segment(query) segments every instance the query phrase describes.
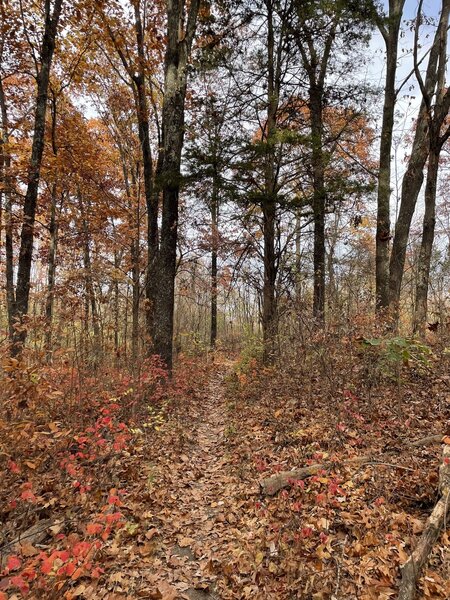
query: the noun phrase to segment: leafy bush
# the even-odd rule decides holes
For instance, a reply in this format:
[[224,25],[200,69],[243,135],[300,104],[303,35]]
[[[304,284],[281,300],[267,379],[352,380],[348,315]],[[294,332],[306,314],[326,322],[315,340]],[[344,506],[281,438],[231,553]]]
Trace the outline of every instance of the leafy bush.
[[406,367],[413,368],[420,372],[428,370],[432,353],[430,347],[424,343],[413,338],[398,336],[390,338],[363,338],[363,347],[370,351],[370,358],[376,357],[375,367],[379,369],[383,375],[394,378],[398,381],[400,376],[401,368]]

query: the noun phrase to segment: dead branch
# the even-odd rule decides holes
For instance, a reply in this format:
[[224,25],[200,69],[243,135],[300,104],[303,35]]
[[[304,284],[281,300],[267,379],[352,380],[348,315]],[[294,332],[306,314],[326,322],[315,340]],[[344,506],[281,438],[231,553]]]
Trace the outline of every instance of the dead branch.
[[448,517],[450,512],[450,445],[445,443],[443,451],[443,459],[439,471],[439,489],[440,497],[427,521],[423,532],[414,551],[406,562],[401,568],[402,579],[400,586],[398,600],[415,600],[417,589],[417,582],[432,550],[440,535]]
[[[301,468],[288,471],[283,471],[260,481],[260,489],[262,494],[267,495],[274,495],[282,489],[291,486],[294,481],[298,480],[302,480],[314,475],[321,470],[329,468],[332,463],[320,463]],[[404,444],[408,447],[415,448],[426,446],[435,443],[442,442],[443,435],[433,435],[411,442]],[[380,455],[375,456],[369,455],[357,457],[343,461],[343,465],[360,464],[380,464]],[[397,468],[401,468],[400,464]]]

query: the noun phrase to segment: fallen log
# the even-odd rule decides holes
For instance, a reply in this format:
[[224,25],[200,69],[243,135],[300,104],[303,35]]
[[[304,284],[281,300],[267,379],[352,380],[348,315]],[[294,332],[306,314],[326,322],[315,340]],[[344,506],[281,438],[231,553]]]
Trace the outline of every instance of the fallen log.
[[[323,463],[319,464],[315,464],[305,467],[289,471],[282,471],[274,475],[260,481],[260,489],[262,494],[267,495],[274,495],[279,491],[284,488],[291,486],[293,482],[305,479],[316,474],[320,471],[328,468],[333,463]],[[362,456],[343,461],[343,464],[361,464],[373,462],[375,458],[372,456]]]
[[402,577],[400,586],[398,600],[412,600],[416,597],[418,580],[432,550],[440,535],[450,513],[450,444],[445,444],[443,451],[443,459],[439,471],[439,489],[440,497],[426,523],[422,534],[415,549],[404,565],[400,568]]
[[[272,476],[266,478],[260,481],[260,490],[263,495],[274,495],[280,490],[291,486],[294,481],[304,479],[314,475],[318,472],[329,467],[333,463],[319,463],[288,471],[282,471]],[[406,447],[414,447],[414,448],[426,446],[435,443],[442,442],[443,435],[433,435],[411,442],[406,443]],[[344,460],[342,464],[346,465],[357,464],[380,463],[380,455],[374,456],[365,456]],[[402,468],[399,464],[398,468]]]
[[55,519],[46,519],[39,521],[10,542],[7,543],[0,548],[0,567],[3,569],[5,565],[8,555],[15,553],[21,552],[22,543],[26,543],[33,545],[43,542],[49,535],[49,530],[55,523]]

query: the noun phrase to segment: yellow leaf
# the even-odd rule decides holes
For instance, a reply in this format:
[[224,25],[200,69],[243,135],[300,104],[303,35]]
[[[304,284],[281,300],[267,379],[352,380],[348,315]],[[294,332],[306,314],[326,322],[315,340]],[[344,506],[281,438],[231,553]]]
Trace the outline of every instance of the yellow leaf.
[[276,564],[274,562],[270,562],[268,568],[270,573],[274,574],[277,573],[277,569],[278,571]]

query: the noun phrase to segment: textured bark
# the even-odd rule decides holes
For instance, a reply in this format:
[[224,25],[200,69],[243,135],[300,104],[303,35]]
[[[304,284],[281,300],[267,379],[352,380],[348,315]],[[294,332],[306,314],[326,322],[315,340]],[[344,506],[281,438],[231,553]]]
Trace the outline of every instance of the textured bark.
[[54,295],[56,271],[56,262],[58,235],[58,225],[56,217],[57,191],[56,182],[52,187],[50,212],[49,233],[50,238],[49,242],[47,274],[47,291],[45,309],[46,326],[45,337],[45,345],[47,360],[51,361],[52,341],[53,311],[54,303]]
[[[143,161],[145,195],[147,212],[147,270],[146,293],[147,298],[146,311],[146,319],[149,337],[149,343],[148,353],[153,352],[154,322],[156,299],[158,292],[158,281],[155,272],[155,266],[158,250],[158,192],[154,184],[154,173],[150,143],[149,116],[145,82],[145,63],[144,34],[141,17],[140,2],[134,2],[135,24],[135,30],[138,53],[138,75],[134,77],[137,94],[137,109],[140,141]],[[139,291],[137,299],[135,295],[135,283],[133,289],[133,311],[139,311]],[[133,338],[139,332],[133,329]]]
[[41,166],[44,146],[49,78],[54,51],[57,31],[63,0],[55,0],[52,13],[50,10],[50,1],[46,2],[45,26],[41,50],[41,57],[39,73],[37,75],[37,95],[34,119],[34,130],[30,162],[28,173],[28,183],[24,203],[22,228],[21,233],[16,292],[13,317],[19,327],[14,329],[12,350],[13,354],[19,354],[25,342],[27,333],[24,319],[28,312],[29,305],[30,279],[34,239],[34,230]]
[[423,532],[413,552],[401,569],[402,578],[400,586],[398,600],[415,600],[417,593],[417,583],[420,577],[422,571],[434,546],[438,540],[450,515],[450,445],[445,445],[443,451],[443,458],[439,473],[439,489],[440,497],[427,521]]
[[[9,138],[9,129],[7,108],[2,79],[0,77],[0,104],[1,126],[0,149],[0,184],[1,188],[0,195],[0,203],[2,207],[4,202],[4,212],[5,230],[6,292],[8,323],[8,333],[10,341],[12,341],[14,332],[13,325],[13,320],[15,312],[14,267],[13,260],[13,240],[12,213],[11,180],[10,176],[11,158],[8,150]],[[1,51],[0,58],[3,53],[3,48]]]
[[323,109],[325,82],[332,50],[335,41],[337,25],[341,17],[339,5],[330,23],[328,30],[322,34],[323,39],[320,44],[314,39],[314,35],[310,28],[302,25],[304,16],[302,2],[296,2],[296,9],[300,27],[297,37],[297,44],[308,79],[309,84],[308,95],[308,106],[310,113],[311,145],[311,164],[313,184],[313,196],[312,201],[314,232],[313,251],[313,269],[314,273],[313,290],[313,316],[319,325],[323,325],[325,318],[325,308],[326,280],[325,276],[326,264],[325,233],[325,221],[327,197],[325,183],[325,167]]
[[[301,480],[314,475],[319,471],[330,467],[332,464],[320,463],[301,468],[295,469],[288,471],[282,471],[272,476],[266,478],[260,481],[260,488],[262,494],[269,495],[274,495],[280,490],[291,486],[294,481]],[[442,435],[434,435],[411,442],[407,441],[404,445],[408,448],[418,448],[442,442]],[[344,465],[360,464],[369,463],[380,461],[380,455],[374,456],[365,455],[343,461]]]
[[267,61],[268,68],[267,77],[267,117],[264,135],[263,139],[265,143],[264,194],[262,202],[264,252],[264,276],[263,287],[262,320],[264,355],[265,364],[274,361],[276,351],[277,319],[276,292],[275,288],[277,273],[277,261],[275,245],[275,235],[277,192],[276,187],[277,183],[275,150],[276,146],[275,136],[277,127],[276,118],[278,109],[281,79],[281,58],[280,53],[281,39],[276,50],[275,43],[272,0],[266,0],[267,14]]
[[440,150],[434,148],[430,153],[428,164],[427,176],[425,194],[425,209],[423,221],[422,236],[421,245],[419,255],[417,280],[416,291],[416,299],[414,315],[414,333],[424,336],[427,317],[428,293],[431,259],[434,237],[436,217],[436,195],[439,164],[439,156]]
[[313,288],[313,316],[319,323],[323,323],[325,318],[325,271],[326,267],[325,236],[325,221],[326,201],[325,178],[325,168],[323,150],[323,85],[311,81],[309,95],[311,126],[312,150],[313,190],[313,217],[314,227],[313,260],[314,277]]
[[[436,219],[436,197],[440,155],[443,145],[447,140],[450,134],[450,126],[442,136],[441,129],[448,115],[450,106],[450,91],[445,89],[445,80],[447,61],[447,27],[441,31],[439,59],[437,69],[437,86],[434,103],[428,93],[421,79],[416,60],[416,72],[427,111],[429,130],[429,154],[425,192],[425,210],[423,222],[421,245],[419,254],[416,290],[416,299],[413,322],[414,332],[424,337],[427,318],[429,280]],[[443,1],[443,12],[447,10],[448,0]]]
[[[423,97],[421,104],[410,158],[402,183],[400,208],[396,225],[390,261],[390,277],[389,281],[390,297],[390,307],[396,325],[399,318],[399,306],[401,289],[411,222],[415,211],[417,200],[424,178],[424,169],[429,151],[429,110]],[[439,77],[439,59],[441,51],[442,37],[446,35],[449,16],[450,1],[444,0],[439,22],[430,52],[423,89],[424,94],[430,98],[433,96]]]
[[162,137],[163,157],[161,171],[159,178],[163,199],[160,241],[156,270],[158,284],[154,328],[154,344],[155,352],[160,355],[170,371],[172,367],[174,301],[178,221],[178,207],[180,184],[181,155],[184,139],[184,119],[188,61],[195,32],[199,7],[199,0],[191,0],[186,27],[183,27],[184,0],[167,0],[167,43],[165,61],[164,95],[162,115]]
[[390,241],[390,206],[391,184],[391,157],[395,107],[397,95],[395,85],[397,63],[399,32],[405,0],[389,0],[389,16],[386,24],[378,19],[378,25],[386,46],[386,69],[380,150],[377,198],[376,264],[376,310],[385,310],[389,305],[389,263]]
[[215,349],[217,338],[217,320],[218,306],[217,302],[218,296],[218,241],[219,201],[218,197],[219,185],[217,170],[215,167],[213,178],[213,188],[210,211],[211,213],[211,233],[212,237],[211,254],[211,303],[210,326],[210,345],[211,349]]
[[89,228],[89,223],[84,209],[82,196],[80,194],[79,199],[80,210],[82,219],[83,245],[83,259],[85,286],[85,295],[86,301],[85,310],[86,314],[85,331],[86,336],[88,337],[89,317],[89,308],[91,313],[93,336],[93,358],[92,362],[95,367],[98,364],[101,352],[101,344],[99,320],[95,295],[93,280],[91,254],[90,248],[91,242],[91,238]]

